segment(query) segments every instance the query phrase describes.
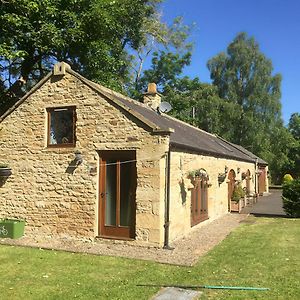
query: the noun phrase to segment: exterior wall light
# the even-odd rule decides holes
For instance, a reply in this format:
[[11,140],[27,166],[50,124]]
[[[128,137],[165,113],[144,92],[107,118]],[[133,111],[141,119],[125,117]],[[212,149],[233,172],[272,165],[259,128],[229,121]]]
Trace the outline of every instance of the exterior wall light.
[[80,151],[78,150],[77,150],[73,153],[75,154],[75,158],[74,160],[76,163],[76,165],[80,165],[83,161],[82,155]]
[[237,167],[237,174],[241,173],[240,172],[240,167]]

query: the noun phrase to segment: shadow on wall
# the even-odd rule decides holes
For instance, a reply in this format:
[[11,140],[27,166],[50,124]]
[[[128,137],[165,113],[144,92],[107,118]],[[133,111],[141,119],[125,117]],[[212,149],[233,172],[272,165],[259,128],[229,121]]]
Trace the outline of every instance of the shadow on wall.
[[75,171],[78,166],[78,161],[76,158],[72,160],[69,164],[66,170],[66,173],[70,174],[74,174]]
[[184,179],[181,179],[179,183],[180,187],[180,191],[182,204],[185,204],[186,202],[187,194],[185,186]]
[[7,181],[8,177],[0,177],[0,187],[2,187],[5,183]]

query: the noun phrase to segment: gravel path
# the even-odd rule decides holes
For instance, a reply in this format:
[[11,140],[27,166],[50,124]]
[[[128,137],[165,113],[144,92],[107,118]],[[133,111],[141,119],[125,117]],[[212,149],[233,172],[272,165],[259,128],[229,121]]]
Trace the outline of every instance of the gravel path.
[[46,249],[62,250],[66,251],[88,253],[98,255],[118,256],[139,259],[155,261],[162,263],[190,266],[194,265],[198,261],[199,257],[205,254],[221,241],[248,216],[245,214],[227,214],[211,222],[207,222],[192,229],[190,233],[184,237],[173,242],[171,245],[175,249],[171,250],[167,250],[156,248],[148,248],[129,245],[125,242],[108,240],[108,241],[99,240],[95,241],[64,240],[44,239],[43,240],[25,236],[17,240],[5,239],[0,239],[0,244],[35,247]]

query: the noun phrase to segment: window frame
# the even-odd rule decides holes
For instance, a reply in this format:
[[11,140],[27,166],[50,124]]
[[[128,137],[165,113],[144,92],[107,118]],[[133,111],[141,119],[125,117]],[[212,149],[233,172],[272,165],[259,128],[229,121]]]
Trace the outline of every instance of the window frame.
[[[47,147],[50,148],[71,148],[76,146],[76,123],[77,119],[76,114],[76,106],[72,105],[73,106],[52,107],[46,108],[47,116]],[[55,110],[62,110],[64,109],[71,110],[73,114],[73,142],[71,143],[51,144],[50,141],[50,137],[51,117],[51,113],[55,112]]]

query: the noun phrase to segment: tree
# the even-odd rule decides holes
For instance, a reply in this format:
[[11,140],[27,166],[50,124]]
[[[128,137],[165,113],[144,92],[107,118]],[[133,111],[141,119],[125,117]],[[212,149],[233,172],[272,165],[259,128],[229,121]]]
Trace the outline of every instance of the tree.
[[128,48],[137,50],[144,38],[144,34],[141,29],[144,21],[155,13],[160,0],[73,0],[69,1],[61,0],[12,0],[8,1],[1,1],[0,6],[0,103],[0,115],[31,87],[34,83],[42,78],[55,61],[65,61],[71,64],[74,69],[90,79],[120,90],[125,82],[129,81],[129,59]]
[[145,70],[139,84],[139,91],[145,91],[149,82],[155,82],[159,88],[164,100],[170,103],[173,108],[170,114],[178,118],[202,129],[222,136],[227,138],[227,125],[226,120],[231,116],[235,115],[240,109],[238,105],[225,100],[219,97],[217,87],[210,84],[201,83],[198,77],[192,79],[186,76],[182,77],[183,69],[190,64],[191,58],[191,52],[183,53],[183,54],[160,51],[153,54],[151,69]]
[[290,171],[294,177],[300,177],[300,114],[298,113],[293,113],[290,118],[288,125],[288,128],[289,132],[293,137],[294,141],[292,145],[289,149],[289,158],[291,162]]
[[300,141],[300,114],[298,113],[293,113],[290,118],[288,126],[288,128],[290,132],[296,140]]
[[273,70],[271,61],[266,58],[260,51],[258,45],[253,38],[249,38],[245,33],[240,33],[228,47],[226,53],[221,53],[209,60],[208,65],[214,85],[218,87],[219,96],[229,102],[236,104],[240,107],[239,112],[227,120],[228,136],[231,141],[244,146],[257,154],[261,154],[270,142],[270,136],[275,127],[280,123],[281,117],[280,90],[281,76],[278,74],[272,75]]
[[185,77],[183,78],[177,79],[175,85],[166,87],[164,93],[164,99],[172,104],[173,109],[171,114],[176,117],[191,124],[211,133],[217,134],[227,138],[226,132],[227,130],[227,126],[226,121],[228,117],[234,115],[238,108],[235,104],[225,101],[218,96],[217,88],[210,84],[200,82],[198,78],[192,79]]
[[[259,50],[259,46],[254,38],[250,38],[244,33],[240,33],[228,47],[226,53],[221,53],[208,62],[208,67],[211,73],[211,77],[213,84],[217,86],[219,96],[227,101],[239,105],[235,115],[229,116],[226,123],[228,132],[227,139],[243,146],[264,159],[269,162],[273,183],[280,183],[283,175],[293,169],[294,161],[290,154],[295,145],[295,140],[290,132],[284,127],[281,115],[280,90],[281,76],[278,74],[273,75],[273,71],[272,62]],[[296,128],[291,131],[296,133]]]
[[299,218],[300,216],[300,179],[297,179],[283,184],[283,191],[282,195],[283,203],[283,207],[288,216],[293,217]]
[[144,71],[143,75],[140,79],[136,86],[136,93],[140,94],[145,91],[149,82],[153,82],[157,84],[163,94],[166,86],[174,86],[177,79],[179,75],[181,75],[184,67],[190,64],[191,58],[191,53],[189,52],[185,53],[181,55],[177,53],[166,52],[162,50],[163,51],[155,52],[153,54],[152,60],[152,64],[149,69]]
[[280,122],[273,130],[270,136],[270,140],[266,144],[265,148],[261,150],[260,154],[269,164],[269,168],[271,172],[271,178],[273,183],[277,184],[281,184],[284,174],[291,172],[294,175],[292,172],[294,164],[294,161],[290,154],[295,144],[295,141],[293,137],[285,127]]
[[[147,84],[146,80],[152,77],[152,81],[162,85],[167,83],[163,81],[168,80],[182,72],[183,66],[190,64],[191,52],[193,45],[189,40],[189,36],[195,24],[189,25],[183,24],[183,17],[176,17],[170,25],[161,21],[161,15],[157,12],[143,22],[142,32],[144,33],[144,37],[138,48],[134,52],[131,68],[131,77],[132,79],[127,88],[129,94],[134,98],[138,99],[145,90]],[[151,54],[152,56],[152,65],[149,70],[143,71],[144,64]],[[170,65],[173,69],[169,70],[166,66]]]

